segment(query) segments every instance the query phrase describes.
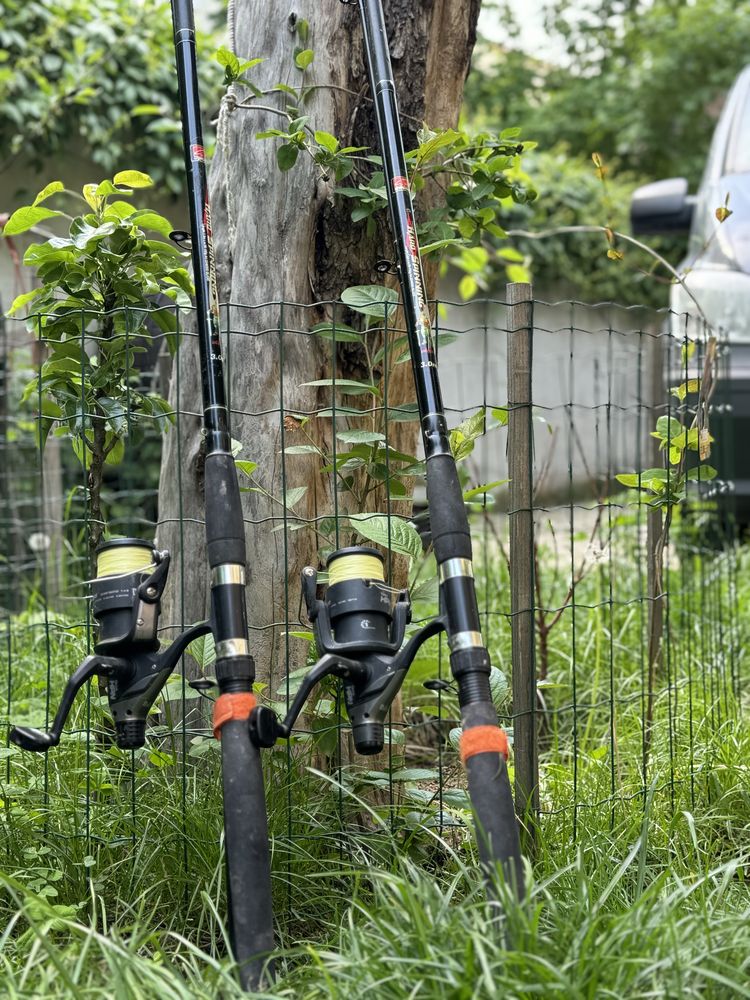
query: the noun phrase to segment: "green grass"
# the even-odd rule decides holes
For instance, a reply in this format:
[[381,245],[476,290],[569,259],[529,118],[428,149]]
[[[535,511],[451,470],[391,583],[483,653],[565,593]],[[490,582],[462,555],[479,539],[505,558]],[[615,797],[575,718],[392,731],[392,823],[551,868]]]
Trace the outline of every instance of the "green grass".
[[[454,787],[439,817],[424,780],[397,781],[398,805],[371,805],[360,798],[368,784],[390,789],[388,775],[348,769],[325,777],[281,747],[266,756],[277,925],[277,977],[268,997],[446,997],[750,997],[750,727],[740,710],[726,650],[740,644],[737,620],[729,615],[728,564],[685,554],[670,570],[669,661],[659,679],[653,739],[644,779],[642,708],[644,694],[643,645],[646,623],[639,556],[625,544],[613,547],[578,586],[575,615],[566,610],[550,636],[540,835],[527,899],[518,905],[500,888],[498,906],[485,903],[460,787]],[[95,694],[77,707],[71,733],[47,759],[0,749],[0,979],[3,997],[184,998],[240,996],[226,942],[222,871],[220,778],[216,745],[195,734],[179,735],[157,730],[148,747],[131,756],[85,735],[89,720],[100,728],[104,713]],[[9,704],[13,720],[37,724],[45,718],[48,675],[55,693],[85,650],[84,630],[49,630],[42,615],[27,614],[11,622]],[[507,669],[510,643],[505,566],[495,557],[477,561],[485,622],[494,663]],[[564,599],[566,562],[550,548],[544,554],[544,602],[553,609]],[[405,695],[407,703],[430,709],[420,681],[439,672],[438,653],[421,657]],[[744,552],[738,562],[739,611],[750,606],[750,561]],[[461,785],[453,751],[445,747],[442,765],[451,785]],[[440,704],[445,717],[456,711],[449,693]]]

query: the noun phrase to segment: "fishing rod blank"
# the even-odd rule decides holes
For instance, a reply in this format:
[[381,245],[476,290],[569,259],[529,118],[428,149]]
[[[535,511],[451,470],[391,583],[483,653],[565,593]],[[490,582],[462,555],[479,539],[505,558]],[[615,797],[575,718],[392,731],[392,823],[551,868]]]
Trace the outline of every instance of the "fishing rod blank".
[[469,792],[476,821],[480,854],[486,866],[499,860],[519,893],[523,887],[519,835],[506,763],[507,739],[499,724],[489,689],[490,659],[482,637],[472,566],[472,546],[468,519],[456,466],[451,449],[439,382],[437,363],[398,112],[397,100],[381,0],[359,0],[368,69],[375,109],[393,233],[426,462],[427,494],[433,547],[438,568],[441,608],[448,640],[452,672],[458,687],[462,719],[461,754],[467,773]]

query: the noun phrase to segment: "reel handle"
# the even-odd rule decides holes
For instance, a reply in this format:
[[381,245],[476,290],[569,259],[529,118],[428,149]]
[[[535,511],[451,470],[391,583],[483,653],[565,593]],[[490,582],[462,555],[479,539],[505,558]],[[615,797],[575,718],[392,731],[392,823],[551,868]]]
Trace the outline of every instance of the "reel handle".
[[50,729],[46,731],[30,727],[16,726],[11,729],[9,735],[11,742],[23,749],[35,752],[45,752],[59,744],[63,727],[78,692],[87,681],[98,674],[108,676],[114,671],[128,671],[128,665],[125,661],[112,659],[94,655],[86,658],[73,673],[66,684],[59,706]]
[[11,741],[22,749],[34,752],[45,752],[59,744],[64,726],[78,692],[85,683],[94,676],[108,677],[107,691],[109,706],[115,725],[115,739],[119,749],[138,749],[144,745],[148,713],[174,668],[191,641],[212,631],[209,623],[202,622],[182,632],[174,642],[161,653],[136,652],[116,658],[94,655],[87,657],[69,678],[52,724],[48,731],[22,726],[12,727],[9,736]]

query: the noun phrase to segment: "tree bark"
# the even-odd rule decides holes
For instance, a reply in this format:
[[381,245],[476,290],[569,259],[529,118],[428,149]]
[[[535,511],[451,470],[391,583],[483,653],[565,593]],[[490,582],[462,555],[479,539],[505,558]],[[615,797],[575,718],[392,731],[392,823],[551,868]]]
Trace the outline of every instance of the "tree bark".
[[[224,309],[222,327],[229,330],[227,351],[233,437],[243,444],[241,457],[258,463],[255,480],[276,498],[283,494],[282,446],[304,443],[294,416],[330,405],[330,390],[303,386],[306,382],[334,375],[330,346],[306,334],[314,324],[331,317],[331,305],[348,285],[381,283],[375,268],[378,258],[393,256],[386,212],[381,213],[374,236],[368,238],[364,223],[351,223],[351,202],[334,196],[334,188],[308,156],[301,155],[293,169],[282,174],[276,163],[277,141],[255,139],[257,131],[284,127],[284,117],[249,107],[232,110],[210,169],[212,212],[221,301],[233,304]],[[262,0],[237,0],[235,49],[241,59],[263,56],[265,61],[250,71],[254,83],[266,91],[281,81],[299,88],[303,78],[294,65],[297,23],[304,18],[311,28],[305,45],[316,53],[304,83],[315,87],[303,109],[312,127],[333,133],[345,145],[377,147],[357,8],[331,0],[299,0],[285,7]],[[407,150],[416,146],[416,133],[425,121],[434,129],[456,125],[473,44],[480,0],[390,0],[385,6]],[[171,548],[175,564],[164,623],[193,622],[205,616],[207,603],[203,517],[199,366],[194,340],[187,337],[173,371],[169,398],[180,411],[179,426],[167,435],[160,484],[159,545]],[[275,689],[290,666],[302,666],[303,651],[284,633],[298,621],[300,569],[319,560],[314,531],[271,530],[284,525],[282,507],[258,492],[245,494],[249,562],[248,611],[259,678]],[[299,455],[285,458],[286,488],[307,485],[307,493],[294,511],[308,520],[334,513],[334,502],[330,475],[321,474],[316,455]],[[363,359],[359,345],[345,344],[337,350],[336,375],[345,378],[363,378]],[[396,366],[389,381],[389,406],[414,396],[409,364]],[[401,423],[392,426],[391,446],[412,453],[416,449],[417,425]],[[317,440],[332,445],[332,421],[313,418],[305,429]],[[438,192],[426,190],[417,202],[417,214],[425,213]],[[255,103],[282,109],[287,98],[274,93]],[[435,294],[437,271],[428,268],[428,295]],[[252,96],[241,86],[235,93],[241,104]]]

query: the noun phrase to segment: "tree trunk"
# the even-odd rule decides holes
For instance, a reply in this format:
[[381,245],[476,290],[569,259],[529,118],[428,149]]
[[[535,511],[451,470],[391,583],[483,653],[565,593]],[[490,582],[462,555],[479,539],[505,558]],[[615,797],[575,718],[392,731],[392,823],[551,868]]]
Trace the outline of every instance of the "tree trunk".
[[[286,125],[285,118],[253,106],[250,91],[237,86],[235,96],[252,107],[232,110],[211,167],[212,214],[221,301],[233,304],[223,310],[222,329],[229,332],[227,351],[233,437],[242,443],[241,457],[259,464],[253,479],[277,499],[288,489],[305,484],[309,488],[293,512],[306,520],[331,514],[342,496],[333,497],[331,476],[321,473],[316,455],[288,456],[282,467],[282,446],[305,443],[295,416],[330,405],[330,389],[303,386],[308,382],[333,375],[330,345],[306,334],[314,324],[331,317],[331,305],[308,305],[337,299],[348,285],[381,283],[375,265],[379,258],[393,256],[385,211],[380,215],[374,236],[368,237],[364,223],[352,223],[350,201],[334,197],[333,186],[305,154],[289,172],[281,173],[276,162],[277,141],[256,139],[256,132]],[[310,28],[306,44],[316,55],[303,80],[314,87],[303,109],[313,128],[333,133],[345,145],[376,147],[376,134],[356,5],[305,0],[281,7],[263,0],[237,0],[234,49],[242,60],[262,56],[265,61],[250,71],[254,83],[265,91],[280,82],[299,87],[303,76],[294,64],[297,24],[305,18]],[[432,129],[456,125],[473,43],[480,0],[428,0],[422,4],[392,0],[385,5],[407,149],[416,146],[416,132],[426,121]],[[160,484],[159,544],[171,548],[175,563],[164,623],[194,622],[206,614],[207,601],[203,517],[199,366],[194,340],[186,338],[171,378],[171,400],[180,410],[179,428],[167,435]],[[259,679],[277,687],[287,670],[287,643],[291,643],[289,666],[301,666],[303,652],[285,632],[298,621],[300,569],[318,561],[316,534],[311,530],[290,531],[295,516],[284,526],[283,507],[260,493],[250,492],[245,503],[249,560],[248,612]],[[342,344],[337,353],[336,376],[362,379],[364,361],[359,345]],[[396,366],[389,383],[389,406],[415,397],[409,364]],[[397,423],[389,435],[393,448],[412,453],[416,449],[417,423]],[[316,417],[304,429],[317,441],[333,444],[332,421]],[[254,103],[282,109],[287,97],[274,93]],[[416,209],[422,215],[437,193],[425,190]],[[428,294],[435,294],[436,271],[428,268]],[[341,544],[350,543],[351,533],[340,536]]]

